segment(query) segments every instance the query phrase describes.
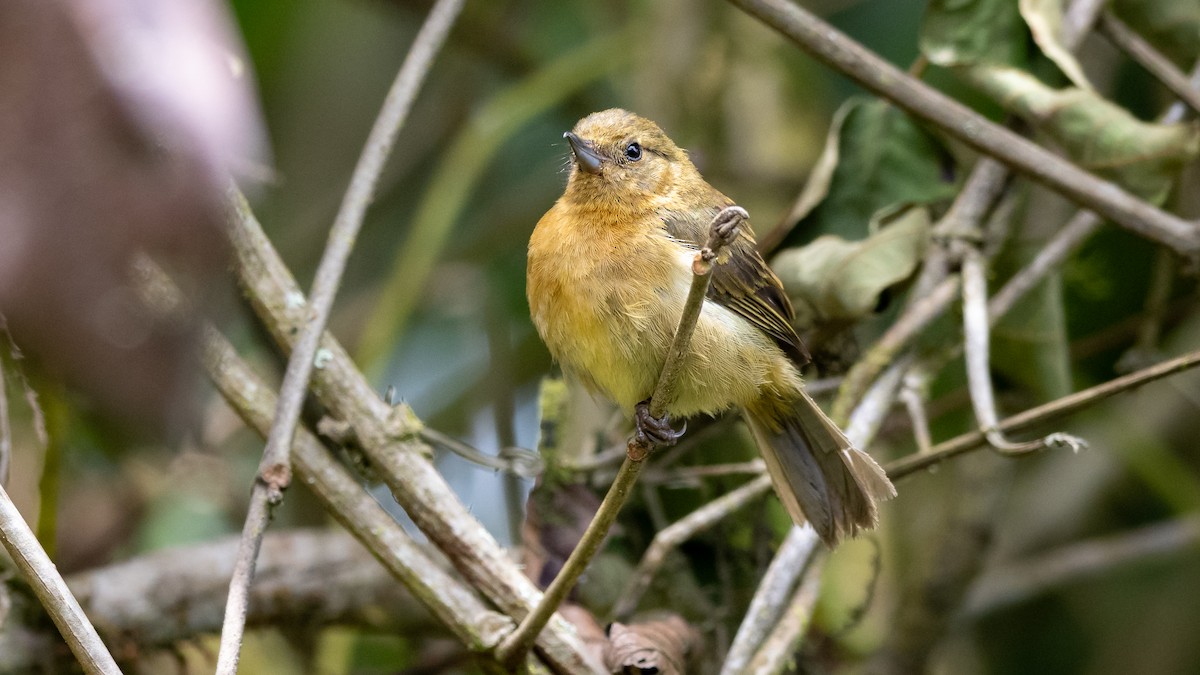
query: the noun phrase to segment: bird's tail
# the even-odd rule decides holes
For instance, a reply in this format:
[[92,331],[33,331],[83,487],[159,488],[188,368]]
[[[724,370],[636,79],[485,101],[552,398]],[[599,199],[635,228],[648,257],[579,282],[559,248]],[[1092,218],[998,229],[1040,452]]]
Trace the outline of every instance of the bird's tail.
[[845,537],[856,535],[860,529],[871,529],[878,524],[877,502],[896,496],[895,489],[883,470],[869,455],[853,446],[842,431],[833,423],[805,392],[782,416],[777,409],[746,409],[745,415],[766,463],[777,493],[796,523],[809,522],[825,542],[832,546]]

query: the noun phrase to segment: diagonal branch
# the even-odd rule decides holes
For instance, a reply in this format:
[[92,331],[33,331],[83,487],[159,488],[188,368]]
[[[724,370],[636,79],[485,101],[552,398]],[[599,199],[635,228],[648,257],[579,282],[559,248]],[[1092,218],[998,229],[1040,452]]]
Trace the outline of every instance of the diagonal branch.
[[30,584],[42,605],[47,611],[85,672],[91,675],[120,675],[120,671],[108,650],[60,575],[55,565],[38,542],[35,536],[5,491],[0,486],[0,542],[9,553],[21,574]]
[[893,66],[808,11],[785,0],[730,0],[735,4],[787,37],[815,57],[850,77],[869,90],[892,101],[915,116],[934,124],[967,145],[995,158],[1086,208],[1093,210],[1136,233],[1166,245],[1185,255],[1200,255],[1200,236],[1193,224],[1155,207],[1112,184],[1094,176],[1055,154],[987,119]]
[[[1155,365],[1075,393],[1007,418],[994,425],[998,431],[1006,433],[1022,430],[1043,422],[1071,414],[1119,393],[1136,388],[1158,379],[1200,366],[1200,350]],[[971,431],[938,444],[928,454],[910,455],[889,463],[885,467],[887,474],[895,481],[951,458],[978,448],[986,444],[988,440],[982,431]]]
[[[250,586],[254,575],[255,562],[272,507],[282,501],[282,493],[292,480],[289,454],[319,344],[348,259],[379,177],[393,146],[395,137],[407,116],[417,92],[463,4],[463,0],[439,0],[415,39],[371,131],[329,235],[328,243],[315,276],[309,308],[311,315],[303,328],[288,363],[280,393],[280,403],[270,430],[252,494],[228,596],[216,671],[220,675],[234,675],[237,670]],[[230,195],[235,202],[240,196],[234,193]]]
[[[345,349],[327,332],[321,341],[322,367],[314,371],[311,386],[316,397],[336,418],[346,423],[374,468],[413,522],[447,557],[469,583],[506,615],[524,616],[538,599],[537,589],[461,501],[428,459],[431,450],[419,440],[420,422],[406,406],[389,407],[355,367]],[[234,268],[254,310],[280,347],[289,351],[307,318],[304,295],[244,202],[230,225],[230,240],[238,263]],[[555,669],[573,672],[601,672],[600,666],[588,653],[583,643],[565,621],[553,618],[536,642],[541,657]]]
[[[503,665],[515,666],[528,650],[533,641],[569,593],[596,553],[629,495],[652,448],[644,435],[638,434],[629,441],[627,455],[595,516],[562,568],[548,587],[535,609],[524,618],[518,627],[498,649],[498,657]],[[719,224],[748,219],[748,214],[740,207],[730,205],[717,214],[710,227],[710,236],[704,247],[696,253],[692,266],[693,277],[679,322],[650,401],[649,411],[654,418],[663,418],[667,408],[674,400],[684,358],[688,352],[691,338],[702,310],[711,277],[712,266],[720,250],[731,241],[717,232]]]

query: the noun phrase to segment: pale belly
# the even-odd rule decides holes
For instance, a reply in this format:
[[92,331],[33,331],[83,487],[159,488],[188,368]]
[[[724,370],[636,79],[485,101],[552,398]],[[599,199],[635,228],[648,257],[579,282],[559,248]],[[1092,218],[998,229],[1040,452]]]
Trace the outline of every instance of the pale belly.
[[[615,401],[623,410],[631,411],[636,403],[651,397],[683,309],[691,280],[692,251],[680,250],[655,281],[635,287],[629,284],[601,293],[596,283],[573,284],[577,292],[563,293],[556,304],[534,317],[550,350],[562,364],[588,386]],[[739,315],[715,303],[705,301],[685,359],[675,400],[668,405],[668,413],[678,417],[704,412],[713,414],[732,407],[743,407],[765,396],[790,399],[801,385],[797,370],[772,340]],[[571,341],[572,331],[584,331],[591,339]]]

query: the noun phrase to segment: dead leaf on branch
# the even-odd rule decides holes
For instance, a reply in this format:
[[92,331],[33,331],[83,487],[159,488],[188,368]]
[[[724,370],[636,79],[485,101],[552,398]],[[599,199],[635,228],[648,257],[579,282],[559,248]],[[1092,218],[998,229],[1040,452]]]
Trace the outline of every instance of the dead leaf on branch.
[[687,665],[688,654],[699,641],[698,632],[677,615],[671,615],[661,619],[630,624],[612,623],[608,630],[609,642],[604,653],[604,663],[611,673],[678,675],[689,672]]

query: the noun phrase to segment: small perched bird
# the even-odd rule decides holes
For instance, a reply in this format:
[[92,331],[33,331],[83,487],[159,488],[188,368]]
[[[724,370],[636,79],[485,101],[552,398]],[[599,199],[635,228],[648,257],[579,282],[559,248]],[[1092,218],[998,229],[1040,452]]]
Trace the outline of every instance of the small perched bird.
[[672,443],[677,436],[666,418],[741,408],[763,455],[778,494],[797,524],[807,520],[828,545],[878,524],[877,501],[895,496],[895,489],[879,465],[852,443],[803,390],[799,369],[810,357],[791,325],[793,310],[780,282],[757,251],[749,224],[742,221],[714,265],[707,296],[681,369],[676,396],[663,419],[652,419],[647,406],[679,321],[691,282],[693,257],[705,243],[715,216],[746,213],[705,181],[687,156],[655,123],[624,110],[612,109],[588,115],[565,135],[574,156],[565,192],[534,228],[528,250],[527,291],[533,322],[552,355],[591,390],[601,392],[635,415],[639,431],[657,442]]

